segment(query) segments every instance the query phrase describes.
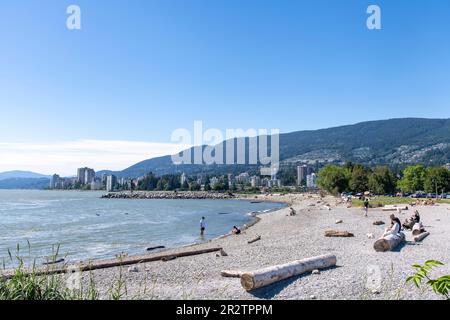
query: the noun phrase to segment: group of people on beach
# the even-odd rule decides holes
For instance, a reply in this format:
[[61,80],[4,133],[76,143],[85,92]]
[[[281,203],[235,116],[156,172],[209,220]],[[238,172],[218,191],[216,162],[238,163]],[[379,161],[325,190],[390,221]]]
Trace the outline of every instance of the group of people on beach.
[[[203,216],[200,221],[200,236],[203,237],[206,229],[206,218]],[[241,229],[239,227],[235,226],[234,225],[231,231],[232,234],[236,234],[237,235],[241,234]]]

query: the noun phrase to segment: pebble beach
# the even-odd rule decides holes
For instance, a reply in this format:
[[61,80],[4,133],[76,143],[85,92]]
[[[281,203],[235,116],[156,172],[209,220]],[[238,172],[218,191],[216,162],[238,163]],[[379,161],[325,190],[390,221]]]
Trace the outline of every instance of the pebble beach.
[[[296,216],[290,216],[288,208],[260,215],[257,223],[246,229],[239,235],[230,235],[192,246],[168,250],[154,254],[173,254],[182,251],[221,247],[226,255],[216,252],[180,258],[168,261],[158,261],[127,266],[96,270],[84,273],[82,278],[85,285],[93,278],[101,298],[107,298],[118,278],[126,286],[126,299],[242,299],[246,300],[261,299],[291,299],[295,300],[316,299],[348,299],[357,300],[380,299],[417,299],[422,300],[443,299],[428,288],[418,289],[411,283],[405,283],[406,278],[414,272],[411,265],[417,263],[421,264],[430,259],[442,261],[445,265],[434,270],[430,275],[438,277],[450,273],[450,206],[443,204],[431,206],[418,206],[402,212],[399,217],[403,221],[412,214],[415,209],[419,210],[425,227],[431,234],[420,243],[414,243],[411,232],[406,232],[406,243],[390,252],[377,252],[372,248],[375,241],[383,232],[385,225],[377,226],[372,223],[380,220],[388,224],[390,212],[385,212],[380,209],[371,209],[367,218],[361,208],[348,208],[336,198],[328,196],[324,198],[309,194],[282,195],[252,196],[252,200],[285,202],[296,210]],[[330,253],[336,255],[337,263],[335,267],[323,270],[318,274],[308,273],[281,281],[263,288],[248,292],[241,286],[239,278],[226,278],[221,276],[221,270],[250,271],[306,258]],[[324,236],[325,230],[350,231],[355,236],[348,238],[329,238]],[[248,245],[248,241],[259,236],[262,239]]]

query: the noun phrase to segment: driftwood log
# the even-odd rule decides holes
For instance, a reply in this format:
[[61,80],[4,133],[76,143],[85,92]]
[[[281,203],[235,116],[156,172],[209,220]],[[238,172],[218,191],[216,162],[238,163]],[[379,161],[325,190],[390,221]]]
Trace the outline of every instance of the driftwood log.
[[414,241],[417,242],[419,242],[426,238],[426,237],[430,235],[430,233],[428,232],[424,232],[414,237]]
[[248,244],[251,244],[260,240],[261,240],[261,236],[257,236],[257,237],[253,239],[248,241]]
[[241,275],[241,284],[245,290],[249,291],[269,285],[285,279],[318,269],[328,268],[336,265],[336,256],[331,254],[330,254],[294,261],[286,264],[268,267],[263,269],[251,272],[246,272]]
[[403,206],[391,205],[385,205],[382,210],[385,211],[389,211],[408,210],[408,206],[402,205]]
[[[172,260],[176,258],[210,253],[224,250],[220,247],[214,247],[212,248],[197,250],[183,251],[170,254],[164,254],[132,257],[121,259],[94,261],[90,263],[74,265],[72,266],[66,266],[59,268],[51,268],[53,269],[46,268],[33,271],[31,270],[24,270],[25,275],[29,275],[33,274],[37,276],[45,275],[62,274],[74,271],[83,272],[114,267],[126,266],[131,265],[156,261],[165,261]],[[10,271],[6,271],[2,274],[0,274],[0,279],[11,279],[14,275],[14,270]]]
[[400,234],[393,236],[395,235],[389,235],[376,241],[374,244],[374,249],[378,252],[382,252],[391,251],[399,245],[404,242],[406,238],[404,233],[401,232]]
[[165,249],[165,246],[157,246],[153,247],[150,247],[145,250],[150,251],[161,249]]
[[425,232],[425,230],[422,224],[422,223],[418,222],[420,223],[415,223],[413,227],[412,228],[412,232],[413,236],[415,236],[420,235],[420,234]]
[[325,231],[325,236],[328,237],[354,237],[354,234],[351,233],[347,231],[330,230],[326,230],[328,231]]
[[221,271],[221,277],[227,277],[240,278],[243,273],[242,271],[230,270],[225,270]]

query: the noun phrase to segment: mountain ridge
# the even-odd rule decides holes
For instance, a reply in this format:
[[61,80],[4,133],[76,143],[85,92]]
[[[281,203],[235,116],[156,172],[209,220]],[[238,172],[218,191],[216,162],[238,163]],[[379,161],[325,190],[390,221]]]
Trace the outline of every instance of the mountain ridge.
[[[440,119],[410,118],[397,118],[382,120],[374,120],[353,124],[314,130],[306,130],[280,134],[280,159],[282,164],[308,163],[321,162],[341,163],[347,161],[359,162],[370,166],[379,165],[389,165],[394,166],[417,163],[432,164],[442,164],[450,162],[450,119]],[[236,172],[248,170],[255,167],[250,165],[214,165],[210,166],[202,165],[174,165],[169,155],[141,161],[121,171],[99,171],[98,174],[114,174],[120,177],[136,178],[144,175],[150,171],[158,175],[179,172],[193,173],[206,172]],[[186,149],[192,152],[197,147]],[[248,155],[248,144],[245,151]]]

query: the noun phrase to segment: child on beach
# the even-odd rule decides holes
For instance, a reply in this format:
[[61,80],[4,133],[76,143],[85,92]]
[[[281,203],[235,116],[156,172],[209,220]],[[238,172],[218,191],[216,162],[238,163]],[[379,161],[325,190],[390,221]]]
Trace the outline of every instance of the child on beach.
[[204,233],[206,226],[205,217],[202,217],[200,221],[200,235],[203,236],[204,234]]

